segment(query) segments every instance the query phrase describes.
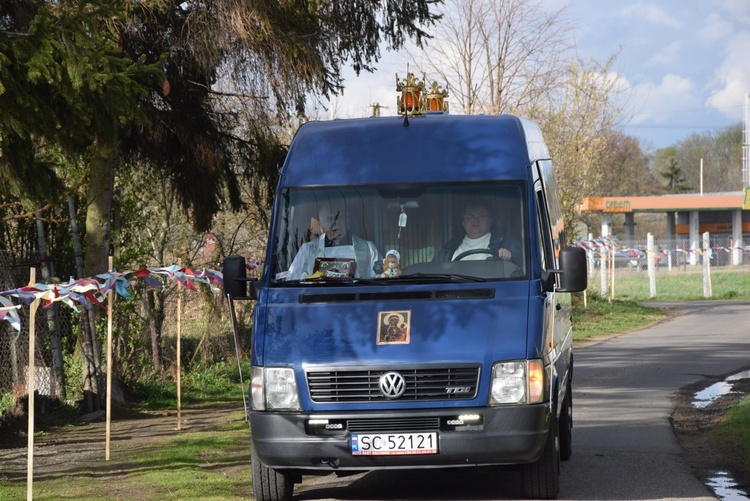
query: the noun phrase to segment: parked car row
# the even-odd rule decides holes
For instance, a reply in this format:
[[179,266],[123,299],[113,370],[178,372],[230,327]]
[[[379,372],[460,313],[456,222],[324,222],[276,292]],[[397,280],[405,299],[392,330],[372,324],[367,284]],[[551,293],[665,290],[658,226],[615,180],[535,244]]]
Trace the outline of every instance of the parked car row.
[[[614,265],[617,268],[646,269],[648,265],[648,254],[644,251],[636,249],[628,249],[621,251],[616,251]],[[666,265],[667,258],[657,254],[655,262],[656,266]],[[597,253],[594,258],[594,265],[598,268],[601,266],[602,256]]]

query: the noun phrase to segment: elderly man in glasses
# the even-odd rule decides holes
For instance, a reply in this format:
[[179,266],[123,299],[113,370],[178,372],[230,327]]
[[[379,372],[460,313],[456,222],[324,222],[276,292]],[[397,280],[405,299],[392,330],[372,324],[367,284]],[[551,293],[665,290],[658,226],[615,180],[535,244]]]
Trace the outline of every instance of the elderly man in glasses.
[[335,206],[324,203],[320,209],[318,223],[321,234],[312,241],[304,243],[300,248],[291,265],[286,275],[286,280],[300,280],[313,274],[316,258],[354,258],[357,264],[354,277],[376,277],[375,264],[382,261],[376,246],[371,242],[350,233],[346,211],[342,206]]
[[[435,255],[434,261],[471,260],[485,260],[495,258],[511,261],[521,256],[521,245],[513,236],[503,234],[499,227],[493,225],[493,221],[487,208],[480,204],[471,204],[465,210],[461,221],[466,235],[459,235],[450,240]],[[487,250],[487,252],[466,253],[474,250]]]

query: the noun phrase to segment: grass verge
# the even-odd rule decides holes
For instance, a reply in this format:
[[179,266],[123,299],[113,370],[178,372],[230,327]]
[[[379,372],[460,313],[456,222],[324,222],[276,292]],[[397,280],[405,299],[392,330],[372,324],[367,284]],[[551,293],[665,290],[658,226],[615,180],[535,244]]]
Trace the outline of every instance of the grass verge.
[[585,307],[582,300],[578,297],[573,306],[574,338],[575,342],[587,341],[604,336],[621,333],[640,328],[664,318],[666,314],[660,309],[642,306],[632,300],[617,300],[610,303],[596,298],[588,300]]
[[[81,464],[67,470],[37,476],[34,483],[34,500],[80,499],[85,500],[179,499],[181,500],[205,499],[218,501],[248,499],[251,493],[250,470],[250,435],[241,413],[232,413],[231,422],[215,428],[195,431],[182,431],[179,436],[167,440],[157,437],[150,443],[141,442],[120,446],[112,455],[111,461],[104,462],[100,456],[94,461],[80,460]],[[0,476],[0,501],[22,500],[26,498],[26,482],[6,482]]]
[[[242,391],[240,375],[236,362],[220,362],[210,367],[196,367],[187,372],[182,376],[181,392],[182,405],[188,405],[205,403],[242,402]],[[136,408],[148,410],[176,409],[177,384],[173,378],[155,377],[142,379],[128,382],[129,395],[131,399],[138,402]],[[246,391],[250,380],[250,364],[246,361],[242,361],[242,380]]]
[[[616,272],[614,283],[614,299],[621,300],[643,301],[647,300],[668,301],[685,301],[706,299],[704,295],[704,277],[701,266],[687,271],[659,269],[655,276],[655,296],[651,298],[649,275],[646,271],[624,270]],[[712,268],[710,272],[710,279],[706,281],[710,286],[710,299],[717,300],[750,300],[750,271],[746,265],[741,267],[730,267]],[[599,274],[589,275],[589,292],[600,290],[600,278]],[[611,290],[612,284],[608,284]]]
[[746,397],[735,406],[725,415],[722,423],[716,432],[717,436],[724,442],[732,447],[740,459],[745,469],[750,471],[750,397]]

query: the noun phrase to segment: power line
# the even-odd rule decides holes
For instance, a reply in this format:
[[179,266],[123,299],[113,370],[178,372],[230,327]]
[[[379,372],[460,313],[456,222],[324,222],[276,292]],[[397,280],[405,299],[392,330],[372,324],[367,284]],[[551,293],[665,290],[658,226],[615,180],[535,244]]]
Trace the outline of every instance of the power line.
[[[737,124],[713,125],[685,125],[665,124],[660,125],[625,125],[625,128],[638,129],[681,129],[704,130],[711,130],[722,129],[730,127]],[[740,121],[736,123],[742,123]]]

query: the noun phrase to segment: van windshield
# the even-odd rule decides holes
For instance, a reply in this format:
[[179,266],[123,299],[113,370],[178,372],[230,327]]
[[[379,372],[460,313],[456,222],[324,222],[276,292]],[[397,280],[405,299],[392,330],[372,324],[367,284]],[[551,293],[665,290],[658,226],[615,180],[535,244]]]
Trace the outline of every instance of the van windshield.
[[426,283],[460,281],[515,280],[526,276],[528,268],[528,216],[524,181],[447,183],[288,188],[284,189],[278,199],[271,266],[272,282],[276,284],[345,284],[366,282],[389,284],[394,280]]

